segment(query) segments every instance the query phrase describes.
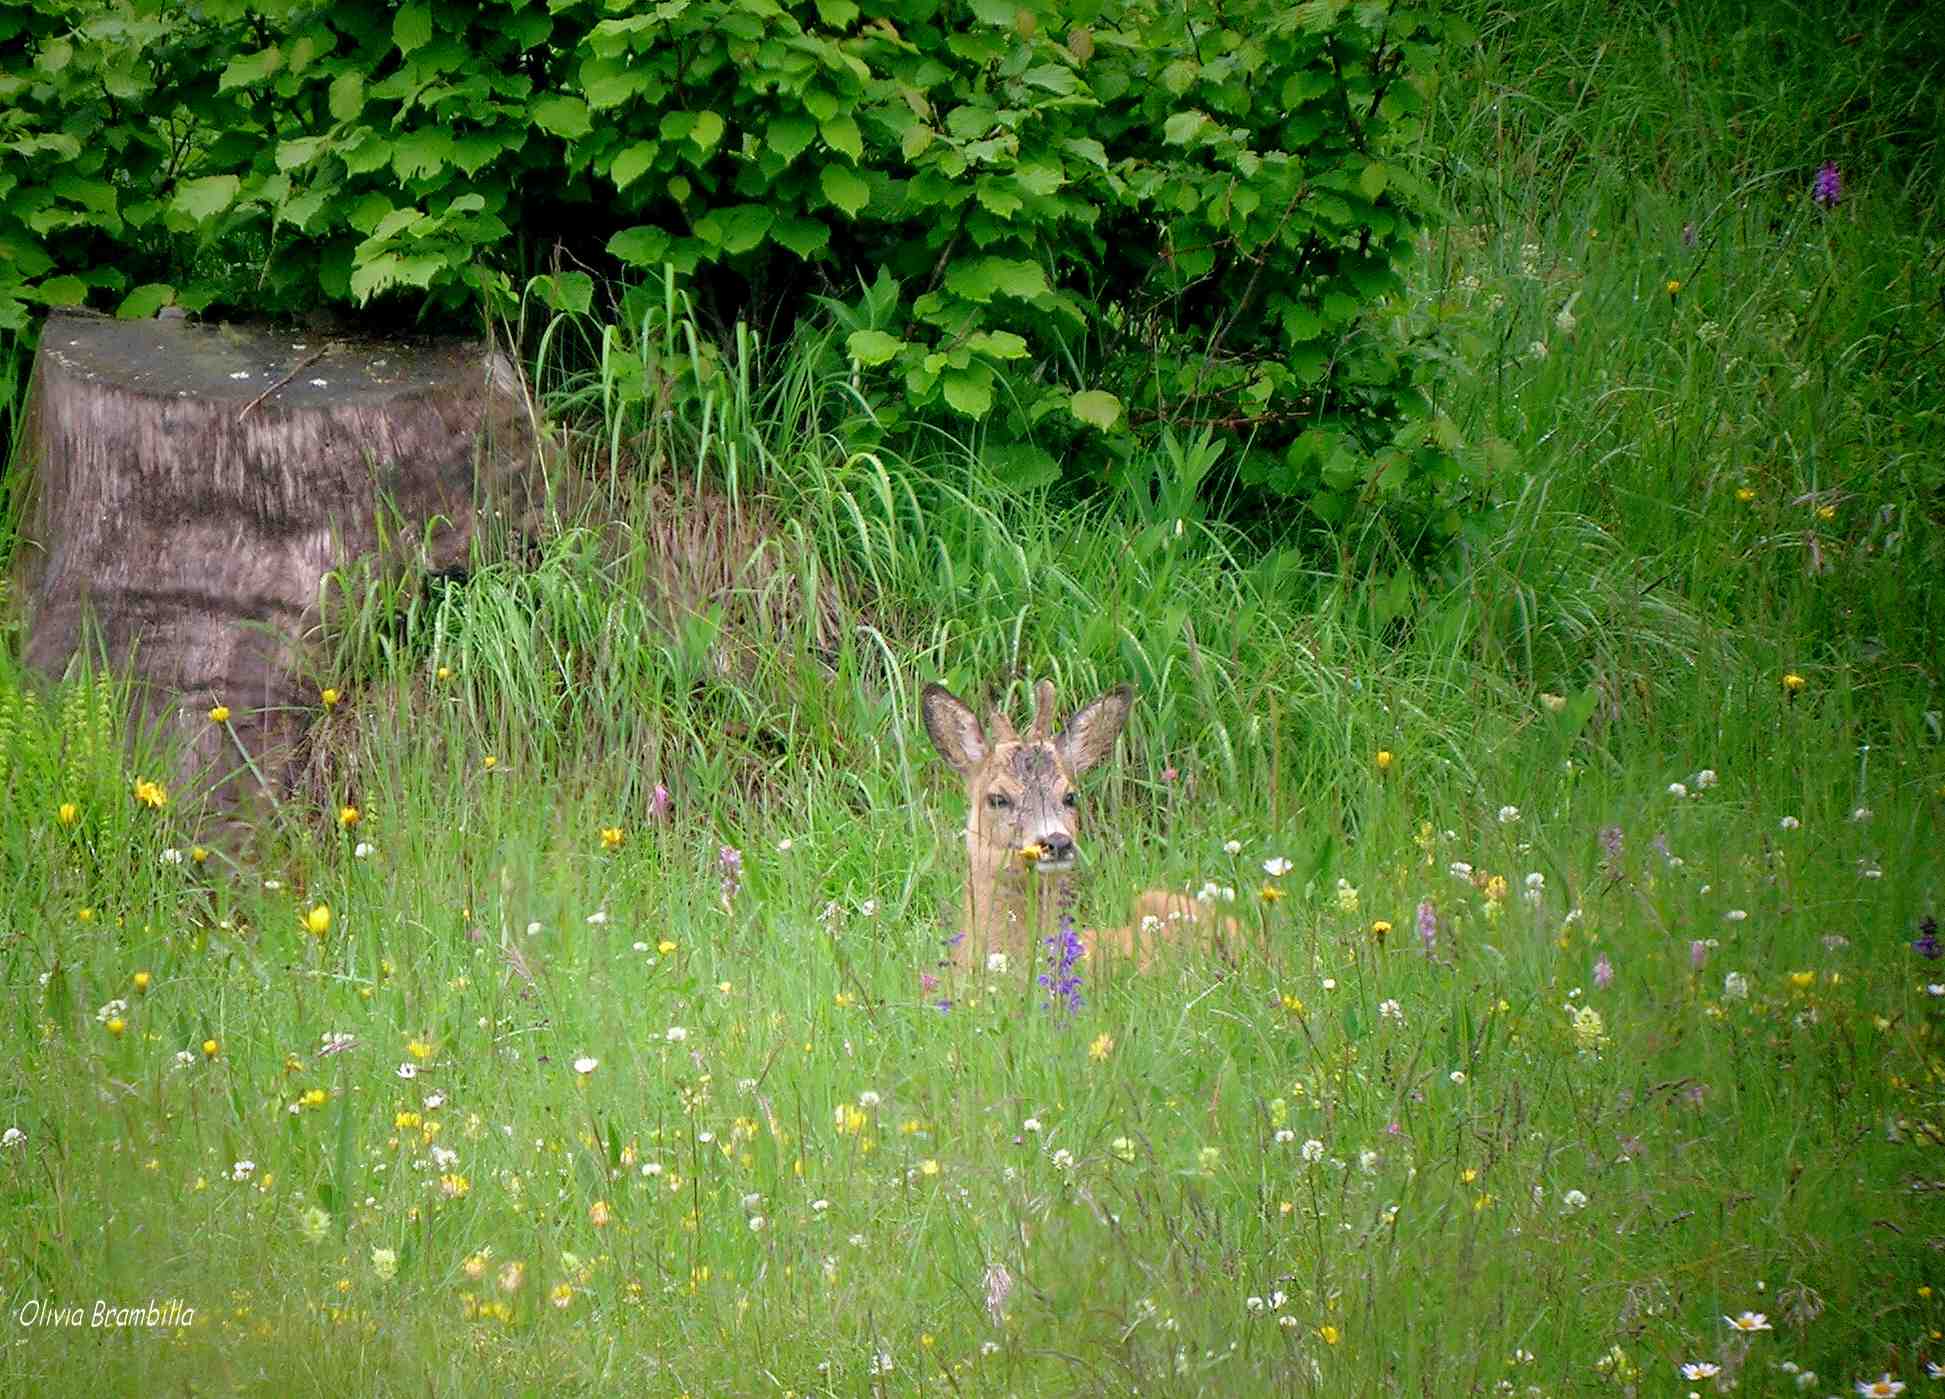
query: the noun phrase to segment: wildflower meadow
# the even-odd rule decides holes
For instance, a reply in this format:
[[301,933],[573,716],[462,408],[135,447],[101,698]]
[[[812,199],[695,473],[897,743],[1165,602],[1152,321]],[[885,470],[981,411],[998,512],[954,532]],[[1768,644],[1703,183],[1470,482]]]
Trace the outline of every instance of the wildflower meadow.
[[[1447,347],[1441,396],[1479,505],[1440,556],[1381,579],[1336,550],[1161,493],[1022,491],[992,479],[974,436],[852,450],[856,405],[836,323],[711,341],[671,276],[646,331],[560,316],[529,371],[581,481],[536,543],[487,532],[465,580],[436,589],[354,564],[337,574],[309,649],[317,696],[304,781],[247,823],[204,812],[103,672],[42,684],[0,659],[0,972],[7,994],[0,1105],[0,1389],[10,1394],[1292,1395],[1945,1395],[1945,613],[1945,371],[1936,18],[1907,7],[1704,4],[1477,8],[1474,35],[1444,52],[1416,160],[1446,206],[1394,310]],[[1116,753],[1079,780],[1079,905],[1032,965],[951,963],[967,867],[963,786],[927,743],[917,698],[928,681],[996,698],[1022,727],[1041,677],[1073,708],[1125,681],[1138,695]],[[1172,889],[1234,922],[1234,936],[1168,946],[1148,970],[1083,956],[1073,928],[1115,924],[1138,889]],[[638,428],[623,471],[602,414],[611,354],[635,333],[712,384]],[[685,608],[666,545],[729,519],[762,541],[726,596]],[[1159,482],[1228,450],[1214,429],[1143,464]]]

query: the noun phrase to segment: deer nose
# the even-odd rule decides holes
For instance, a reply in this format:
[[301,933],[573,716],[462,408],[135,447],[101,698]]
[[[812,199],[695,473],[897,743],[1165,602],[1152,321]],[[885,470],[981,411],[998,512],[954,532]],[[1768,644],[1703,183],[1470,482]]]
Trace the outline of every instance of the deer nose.
[[1075,853],[1075,842],[1071,836],[1063,832],[1054,832],[1042,836],[1039,842],[1045,849],[1047,858],[1053,862],[1064,863],[1072,859]]

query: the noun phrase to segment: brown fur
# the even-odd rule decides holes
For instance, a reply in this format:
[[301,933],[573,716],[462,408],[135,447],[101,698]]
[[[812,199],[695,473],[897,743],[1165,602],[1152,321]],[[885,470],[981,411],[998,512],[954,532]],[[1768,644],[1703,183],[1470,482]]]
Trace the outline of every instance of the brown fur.
[[[1078,853],[1082,811],[1075,778],[1108,757],[1133,705],[1134,691],[1126,684],[1109,691],[1074,713],[1057,737],[1051,732],[1056,697],[1051,682],[1037,684],[1034,725],[1023,738],[997,709],[983,728],[970,707],[936,683],[924,689],[921,707],[927,731],[938,751],[965,781],[968,803],[966,834],[969,870],[963,905],[963,937],[953,957],[961,968],[983,968],[990,953],[1005,952],[1014,968],[1030,965],[1074,903],[1073,862]],[[1090,959],[1107,950],[1128,957],[1145,970],[1155,946],[1191,929],[1213,931],[1218,939],[1234,931],[1233,919],[1216,921],[1188,895],[1150,889],[1135,898],[1129,925],[1079,933]],[[1041,847],[1043,859],[1022,858],[1023,848]]]

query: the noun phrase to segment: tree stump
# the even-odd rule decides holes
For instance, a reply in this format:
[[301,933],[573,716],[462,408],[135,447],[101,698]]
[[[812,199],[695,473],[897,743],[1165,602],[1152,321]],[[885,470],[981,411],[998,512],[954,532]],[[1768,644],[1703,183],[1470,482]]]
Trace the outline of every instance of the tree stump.
[[[43,328],[23,444],[32,468],[33,493],[16,565],[26,610],[28,664],[56,676],[86,647],[136,679],[138,721],[174,728],[183,755],[176,782],[212,795],[220,812],[255,806],[259,775],[272,789],[287,783],[300,737],[321,709],[315,671],[305,664],[304,642],[319,620],[320,589],[327,572],[376,549],[381,505],[388,533],[428,545],[424,568],[463,566],[482,510],[510,503],[534,451],[526,401],[511,363],[477,343],[371,341],[159,320],[132,322],[57,314]],[[231,711],[228,731],[207,716],[219,703]]]

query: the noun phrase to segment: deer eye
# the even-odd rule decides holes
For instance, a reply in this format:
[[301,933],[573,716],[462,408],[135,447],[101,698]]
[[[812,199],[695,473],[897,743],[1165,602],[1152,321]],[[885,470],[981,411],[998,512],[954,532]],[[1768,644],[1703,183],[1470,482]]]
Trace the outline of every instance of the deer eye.
[[1011,798],[1003,793],[995,792],[988,795],[987,802],[992,809],[1001,810],[1009,808],[1012,804]]
[[1063,796],[1062,801],[1063,805],[1071,809],[1077,807],[1078,804],[1076,792],[1070,790]]

